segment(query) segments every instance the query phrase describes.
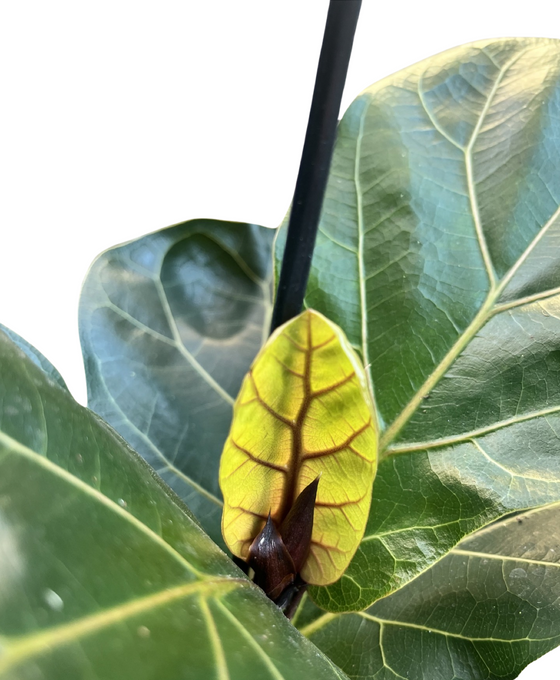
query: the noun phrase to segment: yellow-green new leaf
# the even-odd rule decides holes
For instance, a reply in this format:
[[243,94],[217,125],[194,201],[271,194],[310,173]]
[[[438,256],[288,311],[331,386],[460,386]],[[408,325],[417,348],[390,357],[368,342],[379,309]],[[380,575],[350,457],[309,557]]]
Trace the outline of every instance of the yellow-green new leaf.
[[304,488],[320,475],[310,552],[301,574],[308,583],[321,586],[332,583],[344,573],[363,536],[370,506],[372,485],[377,464],[377,437],[374,410],[363,367],[341,329],[316,311],[308,310],[275,331],[258,355],[244,381],[234,406],[233,423],[221,458],[220,483],[224,498],[222,525],[224,540],[234,555],[247,560],[250,545],[263,526],[269,512],[278,525],[284,520],[294,501]]

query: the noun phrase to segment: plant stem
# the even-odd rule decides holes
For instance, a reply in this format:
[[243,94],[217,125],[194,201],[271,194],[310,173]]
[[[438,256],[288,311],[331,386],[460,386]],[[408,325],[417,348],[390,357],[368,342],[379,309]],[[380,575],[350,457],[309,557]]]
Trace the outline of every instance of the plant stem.
[[319,221],[334,145],[339,111],[356,27],[361,6],[361,0],[330,0],[327,18],[304,145],[293,200],[281,270],[272,317],[271,332],[281,325],[300,313],[308,280]]

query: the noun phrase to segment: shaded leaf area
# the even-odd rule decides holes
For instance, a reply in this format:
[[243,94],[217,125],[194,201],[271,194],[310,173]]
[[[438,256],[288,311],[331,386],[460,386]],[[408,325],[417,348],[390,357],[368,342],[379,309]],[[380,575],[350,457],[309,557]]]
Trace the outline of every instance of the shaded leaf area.
[[2,324],[0,324],[0,331],[6,335],[38,366],[57,384],[64,389],[68,389],[64,380],[59,372],[51,363],[48,359],[29,343],[16,333]]
[[93,680],[157,680],[168,677],[236,679],[259,678],[340,678],[344,676],[288,623],[284,617],[205,535],[183,504],[111,428],[49,379],[4,333],[0,333],[0,600],[0,679],[11,680],[86,678]]
[[219,457],[230,426],[233,402],[243,377],[267,334],[270,309],[270,254],[273,231],[253,225],[204,220],[194,220],[161,230],[105,252],[94,262],[85,282],[80,304],[80,331],[87,376],[89,406],[111,424],[145,459],[189,506],[212,538],[223,546],[220,529],[222,502],[218,482]]
[[[559,425],[560,314],[560,42],[540,39],[508,39],[473,43],[430,58],[372,86],[355,101],[341,121],[306,301],[341,326],[369,368],[382,427],[380,463],[365,538],[343,579],[326,591],[314,592],[317,603],[335,610],[361,609],[406,583],[451,549],[464,536],[507,513],[560,499]],[[282,237],[279,233],[277,256],[282,252]]]
[[324,614],[308,601],[299,617],[298,626],[352,678],[383,680],[501,680],[515,678],[525,666],[560,643],[560,505],[552,505],[495,524],[461,543],[428,571],[391,596],[381,600],[364,612],[353,614]]
[[248,562],[250,544],[263,527],[268,515],[281,527],[296,499],[308,485],[319,477],[309,555],[300,574],[306,582],[318,585],[332,583],[344,572],[363,535],[371,498],[371,488],[377,464],[377,437],[374,411],[364,371],[359,359],[341,330],[316,311],[308,310],[275,331],[258,355],[244,381],[235,405],[231,431],[225,445],[220,468],[220,482],[224,497],[223,532],[227,544],[234,554]]

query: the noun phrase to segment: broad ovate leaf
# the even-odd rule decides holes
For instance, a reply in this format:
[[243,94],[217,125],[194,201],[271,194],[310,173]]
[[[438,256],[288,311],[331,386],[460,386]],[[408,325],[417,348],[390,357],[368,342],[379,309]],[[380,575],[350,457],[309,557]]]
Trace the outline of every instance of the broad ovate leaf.
[[69,394],[46,375],[5,333],[0,333],[0,680],[62,680],[80,678],[111,680],[160,680],[164,678],[250,680],[291,678],[324,680],[344,677],[333,665],[292,627],[283,616],[201,530],[184,505],[137,454],[94,413],[78,405]]
[[220,483],[224,497],[223,536],[230,550],[240,558],[247,559],[250,545],[269,515],[280,526],[299,494],[319,476],[310,552],[301,575],[309,583],[319,585],[331,584],[344,572],[363,535],[371,499],[371,488],[377,464],[377,440],[374,410],[362,365],[340,328],[315,311],[307,310],[275,331],[258,355],[244,380],[235,404],[232,426],[221,458]]
[[353,614],[327,614],[308,604],[301,613],[298,622],[303,632],[351,676],[374,680],[435,680],[515,678],[526,665],[560,644],[560,505],[556,504],[531,511],[490,526],[461,543],[435,566],[394,594],[381,600],[366,611]]
[[245,373],[267,335],[271,305],[270,287],[272,230],[253,225],[199,219],[163,229],[107,251],[98,257],[87,275],[80,302],[80,332],[88,386],[88,405],[108,422],[131,444],[189,506],[212,538],[221,544],[220,522],[222,503],[218,482],[219,457],[231,422],[232,406]]
[[[380,462],[367,529],[355,557],[339,583],[312,594],[318,603],[335,611],[362,609],[405,584],[444,555],[465,536],[508,513],[560,500],[560,70],[560,41],[540,39],[506,39],[477,42],[442,53],[398,73],[363,91],[341,120],[305,302],[340,325],[363,358],[373,385],[380,424]],[[279,235],[277,255],[281,255],[282,239]]]

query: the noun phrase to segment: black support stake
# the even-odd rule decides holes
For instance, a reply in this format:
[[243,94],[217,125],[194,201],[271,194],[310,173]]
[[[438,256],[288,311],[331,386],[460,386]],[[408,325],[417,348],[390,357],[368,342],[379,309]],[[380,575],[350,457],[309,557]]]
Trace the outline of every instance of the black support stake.
[[356,27],[361,6],[361,0],[330,0],[327,18],[306,134],[293,201],[278,287],[272,317],[271,332],[281,325],[301,312],[310,269],[320,215],[334,146],[339,111]]

